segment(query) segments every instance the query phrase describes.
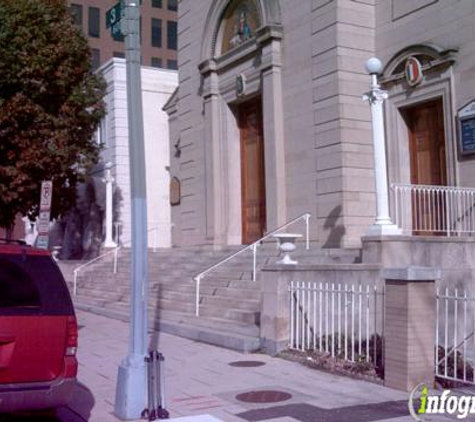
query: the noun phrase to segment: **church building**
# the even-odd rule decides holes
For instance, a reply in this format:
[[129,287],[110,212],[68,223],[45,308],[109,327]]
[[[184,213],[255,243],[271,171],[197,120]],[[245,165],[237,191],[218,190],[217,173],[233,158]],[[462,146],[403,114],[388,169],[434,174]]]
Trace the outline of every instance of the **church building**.
[[375,217],[375,177],[370,106],[362,97],[369,89],[370,79],[364,65],[370,57],[378,57],[384,65],[378,80],[387,95],[384,105],[387,165],[392,220],[407,234],[444,235],[473,233],[475,168],[475,2],[468,0],[181,0],[178,11],[178,47],[179,87],[165,106],[170,122],[170,165],[173,245],[231,245],[248,244],[305,212],[311,212],[310,238],[324,247],[358,248]]

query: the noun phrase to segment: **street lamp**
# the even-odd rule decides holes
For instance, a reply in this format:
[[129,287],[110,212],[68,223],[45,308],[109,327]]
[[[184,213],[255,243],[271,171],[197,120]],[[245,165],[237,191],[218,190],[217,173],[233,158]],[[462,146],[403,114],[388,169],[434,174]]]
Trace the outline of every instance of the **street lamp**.
[[371,75],[370,91],[363,96],[363,100],[368,102],[371,108],[372,122],[372,133],[374,153],[374,162],[376,185],[376,218],[374,224],[370,226],[367,235],[398,235],[402,233],[400,229],[391,220],[389,214],[389,205],[386,158],[383,107],[384,100],[388,98],[388,93],[380,88],[377,77],[382,71],[382,64],[380,60],[373,57],[368,60],[365,65],[365,70]]
[[132,230],[131,257],[130,340],[128,354],[119,365],[114,413],[122,419],[140,419],[142,411],[147,407],[147,383],[145,359],[147,352],[148,323],[147,318],[148,277],[146,182],[145,175],[145,154],[142,103],[139,23],[140,13],[138,0],[125,0],[125,42],[127,93],[131,203],[132,216],[131,221]]

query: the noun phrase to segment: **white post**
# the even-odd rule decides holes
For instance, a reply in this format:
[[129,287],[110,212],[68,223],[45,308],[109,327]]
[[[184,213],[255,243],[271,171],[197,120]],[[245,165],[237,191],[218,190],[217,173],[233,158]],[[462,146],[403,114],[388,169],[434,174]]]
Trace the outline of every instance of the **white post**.
[[306,214],[305,218],[306,228],[306,250],[308,250],[310,249],[309,238],[309,222],[310,214]]
[[400,229],[391,221],[389,214],[389,204],[387,174],[383,109],[383,102],[388,96],[387,91],[381,90],[376,76],[382,71],[382,65],[379,59],[375,58],[370,58],[365,65],[366,70],[371,76],[370,91],[363,96],[363,100],[369,102],[371,108],[374,156],[376,187],[376,206],[377,210],[375,223],[369,229],[368,235],[393,235],[402,233]]
[[104,244],[104,247],[109,248],[113,248],[117,246],[116,242],[114,242],[112,234],[113,232],[113,192],[112,185],[114,180],[111,175],[112,162],[107,162],[105,165],[105,178],[103,179],[106,184],[106,236]]
[[203,276],[197,276],[199,277],[195,278],[196,285],[196,289],[195,308],[195,314],[198,318],[199,316],[199,309],[200,291],[200,285],[201,277]]
[[252,281],[256,282],[256,271],[257,267],[256,263],[257,253],[257,244],[253,244],[252,246],[253,258],[253,266]]

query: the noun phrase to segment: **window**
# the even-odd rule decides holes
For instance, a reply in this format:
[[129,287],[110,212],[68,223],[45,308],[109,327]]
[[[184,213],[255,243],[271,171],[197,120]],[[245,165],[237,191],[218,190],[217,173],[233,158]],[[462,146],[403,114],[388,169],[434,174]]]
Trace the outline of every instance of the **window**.
[[168,4],[168,10],[175,11],[177,11],[178,5],[178,4],[177,0],[168,0],[167,6]]
[[27,273],[20,267],[10,261],[5,259],[0,259],[0,308],[23,308],[40,307],[40,296],[36,286]]
[[100,9],[95,7],[89,7],[88,12],[88,33],[90,37],[99,38],[100,36]]
[[162,36],[161,25],[162,21],[159,19],[152,18],[151,23],[151,43],[153,47],[161,47],[162,45]]
[[152,3],[152,7],[157,8],[162,8],[162,0],[152,0],[151,3]]
[[152,57],[151,60],[151,66],[157,68],[161,68],[163,67],[162,63],[162,59],[160,58]]
[[98,69],[100,65],[100,50],[92,48],[91,51],[91,62],[92,70],[94,71]]
[[167,24],[167,48],[173,50],[177,50],[177,22],[173,21],[168,21]]
[[76,4],[71,4],[70,9],[70,13],[71,13],[74,24],[79,27],[82,28],[82,24],[83,20],[82,11],[83,13],[82,5]]
[[167,60],[167,68],[169,69],[176,70],[178,69],[177,60]]
[[113,53],[113,57],[120,58],[125,58],[125,54],[124,52],[120,52],[114,51]]

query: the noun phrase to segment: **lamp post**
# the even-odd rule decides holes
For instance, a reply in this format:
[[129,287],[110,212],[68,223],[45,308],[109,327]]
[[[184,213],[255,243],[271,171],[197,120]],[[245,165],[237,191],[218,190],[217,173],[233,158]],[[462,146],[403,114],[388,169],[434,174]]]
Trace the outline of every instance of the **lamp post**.
[[147,307],[148,285],[147,242],[147,220],[144,137],[142,103],[140,53],[139,22],[140,15],[139,6],[139,0],[126,0],[125,9],[125,41],[126,65],[128,122],[130,175],[132,222],[131,265],[132,269],[131,276],[130,341],[128,354],[119,365],[114,411],[117,416],[124,420],[140,419],[142,411],[147,407],[147,384],[145,358],[147,351]]
[[103,180],[106,184],[106,236],[105,240],[104,247],[109,248],[113,248],[117,246],[116,242],[114,242],[112,234],[113,230],[113,192],[112,185],[114,181],[111,175],[112,162],[107,162],[105,165],[105,176]]
[[380,60],[376,58],[370,58],[365,65],[365,69],[371,75],[370,91],[363,96],[363,100],[368,102],[371,108],[372,124],[372,133],[374,153],[374,162],[376,185],[376,218],[374,224],[370,226],[367,235],[397,235],[402,233],[400,229],[392,222],[389,213],[389,205],[385,141],[383,107],[383,101],[388,98],[387,91],[381,89],[378,83],[377,75],[382,71],[382,64]]

